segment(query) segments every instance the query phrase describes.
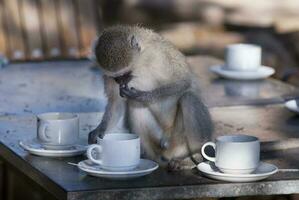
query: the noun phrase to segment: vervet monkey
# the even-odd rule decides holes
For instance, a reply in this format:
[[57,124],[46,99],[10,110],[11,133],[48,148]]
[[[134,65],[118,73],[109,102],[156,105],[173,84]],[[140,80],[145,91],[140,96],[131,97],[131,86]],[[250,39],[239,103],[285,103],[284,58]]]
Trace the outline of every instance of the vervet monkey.
[[112,132],[115,127],[120,124],[125,129],[140,136],[142,146],[146,156],[150,159],[157,161],[160,165],[164,166],[168,165],[172,168],[181,168],[181,161],[190,156],[195,152],[198,152],[202,144],[209,139],[212,133],[213,127],[209,111],[200,98],[199,85],[197,78],[192,72],[188,64],[184,55],[180,52],[169,42],[156,33],[151,30],[135,26],[115,26],[105,30],[95,43],[94,50],[94,55],[98,64],[104,75],[104,82],[105,92],[108,98],[108,102],[100,125],[93,131],[89,135],[89,143],[95,143],[98,136],[102,137],[106,133]]

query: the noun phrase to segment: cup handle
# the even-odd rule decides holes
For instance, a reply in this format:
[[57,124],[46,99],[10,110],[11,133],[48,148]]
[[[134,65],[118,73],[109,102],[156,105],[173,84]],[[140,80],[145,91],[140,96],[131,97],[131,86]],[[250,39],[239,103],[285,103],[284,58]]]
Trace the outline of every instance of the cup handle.
[[92,144],[94,145],[90,145],[88,148],[86,153],[88,158],[94,163],[101,165],[102,164],[102,160],[98,160],[93,157],[92,155],[92,151],[95,150],[99,153],[103,152],[102,151],[102,147],[101,146],[97,144]]
[[212,142],[208,142],[204,144],[201,149],[201,153],[204,158],[210,161],[215,162],[216,158],[215,160],[215,157],[211,157],[206,154],[205,152],[205,148],[208,146],[212,146],[214,149],[215,151],[216,149],[216,144]]
[[40,136],[42,140],[47,141],[51,141],[51,139],[48,135],[47,137],[47,131],[49,126],[48,123],[42,122],[39,126],[39,131],[38,129],[39,133],[39,137]]

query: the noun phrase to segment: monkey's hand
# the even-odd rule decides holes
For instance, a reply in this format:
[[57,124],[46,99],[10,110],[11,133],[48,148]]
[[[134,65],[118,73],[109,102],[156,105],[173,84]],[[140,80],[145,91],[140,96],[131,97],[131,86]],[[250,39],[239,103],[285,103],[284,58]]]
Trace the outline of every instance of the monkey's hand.
[[126,98],[132,99],[140,101],[142,101],[143,97],[145,96],[145,92],[138,90],[133,87],[129,88],[128,85],[124,84],[123,84],[121,85],[120,86],[120,96]]
[[99,137],[103,137],[104,133],[104,132],[100,130],[102,129],[97,128],[95,129],[89,133],[88,138],[88,143],[91,144],[97,143],[97,138]]

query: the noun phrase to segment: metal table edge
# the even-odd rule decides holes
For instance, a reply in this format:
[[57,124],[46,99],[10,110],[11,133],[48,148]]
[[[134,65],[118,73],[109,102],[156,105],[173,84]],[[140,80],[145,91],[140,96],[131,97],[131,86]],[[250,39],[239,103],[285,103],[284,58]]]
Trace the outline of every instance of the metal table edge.
[[202,185],[190,185],[170,186],[158,187],[142,188],[126,189],[100,190],[78,191],[74,191],[68,192],[67,200],[88,199],[93,199],[97,198],[102,199],[123,199],[127,200],[142,199],[187,199],[208,197],[213,198],[231,197],[244,196],[267,195],[273,195],[290,194],[299,193],[299,180],[266,180],[265,181],[242,183],[237,183],[219,182]]
[[6,162],[13,166],[19,171],[39,185],[58,199],[59,199],[63,200],[67,198],[67,191],[50,179],[44,174],[42,172],[35,168],[14,152],[10,149],[4,144],[0,141],[0,155],[5,161]]

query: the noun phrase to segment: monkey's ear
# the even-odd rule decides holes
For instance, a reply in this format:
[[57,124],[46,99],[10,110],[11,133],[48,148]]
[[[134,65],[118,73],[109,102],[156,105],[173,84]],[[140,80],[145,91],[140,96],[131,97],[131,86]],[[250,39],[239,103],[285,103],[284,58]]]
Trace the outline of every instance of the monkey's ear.
[[140,51],[141,49],[141,48],[135,36],[133,35],[131,38],[130,43],[132,48],[137,50]]

